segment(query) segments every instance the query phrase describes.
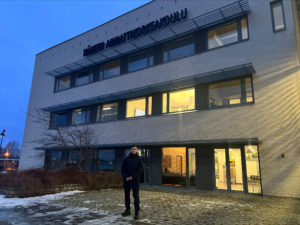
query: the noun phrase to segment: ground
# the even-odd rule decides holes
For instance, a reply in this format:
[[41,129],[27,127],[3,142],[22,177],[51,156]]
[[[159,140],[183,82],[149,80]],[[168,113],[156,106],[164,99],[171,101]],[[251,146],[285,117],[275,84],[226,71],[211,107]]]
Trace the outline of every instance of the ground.
[[98,191],[84,192],[77,191],[45,196],[33,198],[17,199],[7,199],[1,196],[0,201],[0,224],[40,225],[55,224],[55,225],[66,224],[80,224],[85,225],[102,224],[134,224],[138,225],[147,224],[201,224],[205,225],[218,224],[222,225],[247,224],[251,225],[288,224],[293,225],[300,224],[300,199],[259,196],[236,193],[201,191],[194,189],[163,187],[142,187],[140,194],[141,203],[140,220],[134,221],[131,216],[127,217],[121,217],[120,213],[124,211],[123,198],[123,189],[110,189]]

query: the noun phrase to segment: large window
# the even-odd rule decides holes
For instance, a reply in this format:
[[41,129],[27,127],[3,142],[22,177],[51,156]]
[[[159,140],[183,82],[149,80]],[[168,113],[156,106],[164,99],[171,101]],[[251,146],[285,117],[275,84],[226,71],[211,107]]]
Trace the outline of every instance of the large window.
[[190,110],[194,110],[195,108],[195,89],[193,88],[189,88],[191,89],[188,89],[176,91],[165,93],[163,95],[163,113],[176,112],[178,112]]
[[87,121],[87,111],[84,109],[75,109],[77,110],[73,110],[72,117],[72,124],[75,125],[85,124]]
[[153,110],[149,110],[149,105],[152,105],[152,98],[150,95],[149,97],[145,97],[137,99],[129,100],[127,100],[126,109],[126,118],[136,117],[148,115],[151,115],[152,111]]
[[111,104],[106,104],[98,106],[97,111],[97,121],[110,121],[117,120],[118,116],[118,103],[109,103]]
[[109,62],[104,65],[104,78],[108,78],[116,76],[120,74],[120,60],[118,60],[120,59]]
[[80,165],[81,152],[79,151],[70,151],[69,153],[68,151],[68,156],[67,167],[76,168],[78,168],[82,166],[83,165]]
[[57,79],[56,82],[56,86],[55,90],[58,91],[64,90],[70,88],[71,80],[71,76],[69,75],[67,76],[65,76]]
[[128,70],[130,72],[142,69],[153,65],[153,56],[150,50],[146,51],[144,51],[137,54],[132,55],[129,57],[129,61]]
[[114,170],[115,168],[115,150],[111,149],[106,149],[102,150],[98,150],[97,154],[97,170]]
[[91,81],[92,83],[92,73],[90,71],[87,71],[80,73],[76,75],[76,86],[79,86],[90,83]]
[[164,46],[164,62],[171,61],[180,58],[188,56],[195,54],[195,47],[194,36],[188,36],[175,41],[173,41],[169,43]]
[[[208,31],[208,49],[212,49],[218,47],[224,46],[225,45],[243,40],[248,39],[248,31],[247,20],[245,19],[240,20],[240,21],[233,23],[214,29]],[[239,29],[241,29],[241,32],[239,32]]]
[[283,5],[282,0],[278,0],[270,3],[271,8],[272,22],[273,26],[273,30],[274,32],[281,31],[285,29],[285,20],[284,16]]
[[[209,106],[211,107],[215,107],[231,105],[237,105],[245,103],[252,103],[253,101],[252,87],[251,78],[244,78],[240,79],[236,79],[228,81],[221,82],[215,83],[209,85]],[[241,94],[244,93],[246,94]]]

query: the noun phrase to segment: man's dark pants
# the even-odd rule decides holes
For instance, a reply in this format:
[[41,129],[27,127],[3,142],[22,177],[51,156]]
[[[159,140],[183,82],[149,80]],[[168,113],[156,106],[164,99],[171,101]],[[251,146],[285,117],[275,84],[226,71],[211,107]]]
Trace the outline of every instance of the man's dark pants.
[[132,189],[133,193],[134,203],[135,211],[137,214],[140,208],[139,205],[140,204],[139,195],[139,187],[138,185],[136,186],[132,186],[132,188],[129,187],[124,188],[125,198],[125,204],[126,210],[130,211],[130,190]]

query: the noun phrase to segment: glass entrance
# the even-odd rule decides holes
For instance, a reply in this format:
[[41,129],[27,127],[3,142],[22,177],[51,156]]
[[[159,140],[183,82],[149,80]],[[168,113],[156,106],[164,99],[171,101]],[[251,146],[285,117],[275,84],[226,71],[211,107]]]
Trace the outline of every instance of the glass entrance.
[[226,149],[214,149],[215,165],[215,170],[216,188],[218,189],[227,190],[227,178],[226,153]]
[[230,170],[230,174],[231,190],[238,191],[243,191],[243,175],[242,166],[241,149],[239,148],[229,148],[229,156]]

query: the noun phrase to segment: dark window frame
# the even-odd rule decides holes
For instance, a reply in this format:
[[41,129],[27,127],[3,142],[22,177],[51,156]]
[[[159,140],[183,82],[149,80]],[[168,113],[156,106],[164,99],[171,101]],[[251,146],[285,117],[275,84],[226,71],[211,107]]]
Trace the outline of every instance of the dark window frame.
[[[76,72],[75,79],[75,83],[74,87],[78,87],[83,86],[89,84],[93,82],[93,74],[92,69],[88,69],[88,70],[81,71],[77,73]],[[78,85],[77,83],[77,79],[80,75],[81,76],[83,77],[84,75],[81,75],[87,72],[88,72],[88,75],[85,76],[88,76],[89,77],[89,81],[86,83]]]
[[[163,46],[163,62],[161,63],[166,63],[181,59],[192,56],[196,54],[197,54],[196,47],[196,40],[195,33],[191,33],[183,36],[166,42]],[[188,39],[191,38],[194,45],[194,52],[192,54],[180,57],[173,59],[171,59],[171,48],[174,43],[182,41],[185,39]],[[167,58],[165,61],[164,56],[165,52],[167,52]],[[175,49],[177,48],[172,48]]]
[[[72,80],[72,75],[70,74],[66,74],[68,75],[65,75],[55,78],[55,83],[54,92],[59,92],[70,89],[71,87],[72,89],[72,84],[71,86]],[[69,83],[70,83],[68,88],[60,89],[59,90],[60,80],[63,78],[68,77],[69,75],[70,79]]]
[[[163,112],[163,99],[162,100],[162,115],[173,114],[183,113],[197,111],[196,106],[196,86],[189,86],[191,87],[186,87],[178,89],[172,90],[166,92],[162,92],[162,98],[163,98],[163,94],[166,93],[167,95],[167,101],[166,108],[167,106],[166,112]],[[194,89],[194,94],[195,92],[194,98],[195,102],[194,103],[195,108],[193,109],[186,110],[173,112],[170,112],[170,93],[173,92],[178,92],[186,90],[190,90],[188,89]]]
[[[212,82],[208,84],[208,110],[219,109],[226,108],[237,107],[247,105],[251,105],[255,104],[254,90],[253,87],[253,77],[252,75],[248,75],[246,76],[238,77],[229,79]],[[211,106],[209,102],[209,85],[214,84],[218,84],[218,83],[234,81],[235,80],[240,80],[241,94],[241,99],[240,103],[236,104],[228,104],[219,106],[213,105],[215,106]],[[248,102],[246,101],[247,95],[243,95],[243,92],[246,92],[245,79],[250,78],[251,80],[251,91],[253,100],[252,102]],[[244,87],[244,91],[243,89]]]
[[[101,123],[110,122],[117,121],[118,119],[119,105],[119,101],[113,101],[115,102],[102,103],[97,105],[96,118],[95,123]],[[103,111],[103,107],[104,105],[108,105],[110,104],[117,104],[117,112],[116,119],[112,120],[102,120]],[[99,121],[98,118],[98,108],[99,110]]]
[[[287,30],[286,29],[286,23],[284,10],[283,1],[281,0],[274,0],[276,1],[271,1],[270,4],[271,15],[272,25],[273,32],[275,33],[283,31]],[[281,5],[282,12],[283,22],[284,27],[280,29],[276,30],[275,27],[275,18],[273,10],[275,4],[277,4],[278,3],[282,4]]]
[[[129,55],[128,60],[128,69],[127,73],[130,73],[138,71],[154,66],[154,57],[153,50],[151,47],[150,49],[146,49]],[[142,54],[142,53],[146,53],[147,55],[147,63],[146,67],[141,68],[133,70],[130,70],[131,57],[133,57],[137,55]],[[152,64],[150,64],[150,60],[152,56],[153,57],[152,62]]]
[[[149,97],[152,97],[152,95],[145,95],[147,96],[143,96],[134,98],[126,99],[125,115],[125,120],[127,119],[142,118],[152,116],[152,110],[154,109],[151,109],[151,115],[147,114],[149,113],[148,104],[149,106]],[[129,101],[143,99],[145,98],[145,115],[139,116],[127,117],[127,102]],[[153,107],[153,103],[152,101],[152,105]],[[153,97],[152,100],[153,102]]]
[[[250,40],[249,31],[249,23],[248,16],[246,15],[226,22],[209,28],[206,31],[206,44],[207,50],[205,51],[209,51],[225,47],[236,44],[242,42]],[[209,40],[208,35],[209,31],[215,30],[224,27],[234,24],[235,23],[237,24],[237,28],[238,40],[234,42],[216,47],[212,48],[209,48]],[[241,23],[243,19],[246,19],[247,25],[247,38],[243,39],[242,36],[242,25]]]

